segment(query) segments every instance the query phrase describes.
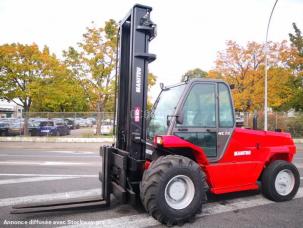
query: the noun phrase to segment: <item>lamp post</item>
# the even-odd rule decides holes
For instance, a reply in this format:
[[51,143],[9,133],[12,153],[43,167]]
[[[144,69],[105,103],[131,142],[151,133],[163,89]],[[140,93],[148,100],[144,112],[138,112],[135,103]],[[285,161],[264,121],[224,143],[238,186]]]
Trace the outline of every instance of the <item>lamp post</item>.
[[266,34],[265,49],[265,76],[264,101],[264,130],[267,131],[268,129],[268,93],[268,88],[267,79],[268,75],[267,74],[268,68],[267,70],[268,61],[267,57],[268,53],[268,36],[269,28],[272,16],[275,8],[278,1],[279,0],[276,0],[272,9],[271,12],[268,23],[267,28]]

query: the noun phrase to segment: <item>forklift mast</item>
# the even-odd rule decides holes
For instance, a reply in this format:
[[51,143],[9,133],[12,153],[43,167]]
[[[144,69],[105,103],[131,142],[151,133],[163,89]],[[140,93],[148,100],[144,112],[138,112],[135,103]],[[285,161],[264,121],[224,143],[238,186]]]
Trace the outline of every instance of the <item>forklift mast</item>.
[[151,7],[136,4],[130,11],[124,19],[120,22],[119,31],[119,49],[118,74],[117,115],[116,148],[122,150],[130,152],[128,156],[131,160],[145,160],[145,144],[141,142],[146,140],[146,122],[144,117],[146,113],[147,101],[148,79],[148,64],[156,59],[156,55],[148,53],[149,43],[156,35],[156,25],[151,21],[150,17]]

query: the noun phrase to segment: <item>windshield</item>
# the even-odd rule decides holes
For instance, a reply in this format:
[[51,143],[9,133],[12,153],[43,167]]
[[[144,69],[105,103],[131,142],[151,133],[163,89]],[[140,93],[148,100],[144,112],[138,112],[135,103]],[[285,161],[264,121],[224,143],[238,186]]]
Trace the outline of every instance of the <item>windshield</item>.
[[166,134],[167,128],[168,128],[167,123],[168,114],[169,115],[173,115],[181,95],[184,89],[185,85],[186,84],[183,84],[178,86],[163,90],[160,94],[155,104],[154,105],[147,130],[147,139],[148,139],[152,140],[155,135],[161,135]]
[[54,126],[54,123],[50,121],[46,122],[45,120],[45,122],[41,122],[40,125],[41,127],[50,126]]
[[29,123],[29,127],[39,127],[40,126],[40,122],[35,122],[37,121]]

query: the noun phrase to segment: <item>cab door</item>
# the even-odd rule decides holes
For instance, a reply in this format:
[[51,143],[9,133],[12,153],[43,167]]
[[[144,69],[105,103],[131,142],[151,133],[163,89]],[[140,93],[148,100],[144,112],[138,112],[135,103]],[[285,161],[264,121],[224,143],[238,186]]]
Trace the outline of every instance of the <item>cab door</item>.
[[178,112],[182,117],[182,123],[176,123],[173,129],[172,135],[173,134],[202,148],[210,161],[216,161],[221,158],[234,127],[234,114],[228,86],[224,83],[201,81],[196,81],[190,85],[186,96],[180,107]]

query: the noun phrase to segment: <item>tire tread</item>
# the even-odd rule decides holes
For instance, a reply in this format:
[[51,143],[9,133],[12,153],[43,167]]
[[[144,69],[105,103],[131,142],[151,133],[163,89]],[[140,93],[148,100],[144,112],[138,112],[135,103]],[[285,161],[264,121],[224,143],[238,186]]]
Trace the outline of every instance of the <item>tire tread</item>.
[[[272,162],[271,162],[265,169],[261,179],[262,183],[262,192],[265,197],[273,201],[279,202],[291,200],[296,194],[298,190],[300,183],[300,177],[299,173],[297,169],[293,164],[283,160],[276,160]],[[275,178],[278,172],[282,170],[283,169],[289,169],[293,172],[295,179],[295,183],[293,191],[288,195],[286,196],[282,196],[277,193],[274,188],[274,184]]]
[[[168,170],[175,167],[188,167],[199,173],[203,185],[205,188],[205,174],[197,164],[189,158],[177,155],[169,155],[165,156],[162,156],[157,159],[151,163],[149,169],[144,172],[140,186],[140,195],[142,203],[144,207],[149,214],[160,222],[169,226],[178,224],[182,224],[185,222],[192,221],[197,213],[201,212],[202,200],[200,207],[194,211],[191,212],[191,215],[186,218],[173,218],[161,212],[157,206],[156,201],[159,182]],[[202,193],[202,198],[205,198],[206,196],[205,192],[203,187],[203,189],[199,189]]]

